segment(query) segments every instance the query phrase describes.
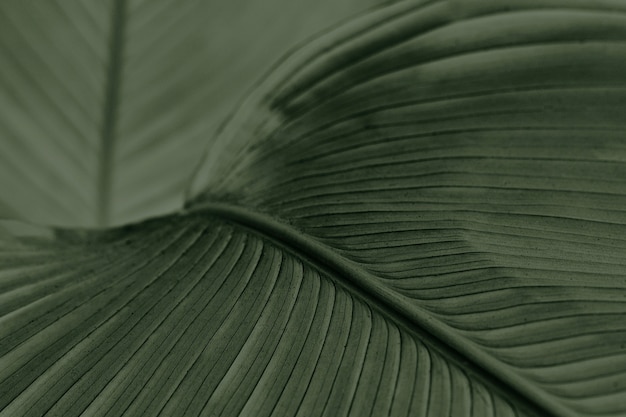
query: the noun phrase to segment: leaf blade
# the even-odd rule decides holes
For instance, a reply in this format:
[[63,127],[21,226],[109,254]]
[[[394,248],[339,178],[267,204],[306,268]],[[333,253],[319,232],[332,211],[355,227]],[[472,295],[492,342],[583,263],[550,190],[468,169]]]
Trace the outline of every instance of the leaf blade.
[[[105,238],[53,247],[30,244],[15,252],[14,263],[32,271],[31,252],[48,258],[35,285],[44,285],[55,272],[46,264],[54,259],[72,263],[82,252],[91,285],[83,285],[83,293],[75,293],[81,274],[65,278],[52,295],[73,291],[75,309],[65,312],[80,321],[69,327],[65,315],[49,325],[75,337],[62,336],[62,344],[46,342],[27,352],[19,342],[14,348],[3,342],[3,361],[14,365],[2,368],[3,407],[0,415],[78,415],[85,411],[97,415],[166,415],[171,413],[229,415],[248,412],[257,415],[323,414],[324,410],[342,415],[361,415],[375,409],[390,410],[393,404],[399,416],[422,408],[426,415],[439,415],[452,386],[466,385],[469,397],[486,389],[480,379],[466,373],[442,353],[332,281],[326,272],[256,235],[204,214],[176,219],[168,218]],[[22,338],[42,337],[40,321],[47,323],[61,313],[23,299],[22,303],[42,315],[34,321],[23,315],[27,321]],[[127,253],[131,247],[131,255],[114,266],[118,276],[113,284],[105,278],[107,260]],[[511,400],[496,395],[477,411],[489,416],[495,400],[515,414]],[[431,374],[449,380],[449,387],[429,388],[423,378]],[[94,302],[103,289],[124,295],[108,294],[109,303]],[[12,273],[3,268],[2,282],[26,272],[17,268]],[[380,356],[398,364],[381,373]],[[418,359],[420,368],[398,366],[400,361],[411,363]],[[25,313],[23,307],[13,306],[18,318]],[[47,363],[30,359],[51,355]],[[420,392],[426,403],[410,399]],[[19,352],[20,360],[13,363],[13,352]],[[169,244],[176,249],[161,254]],[[146,260],[137,266],[136,259]],[[378,379],[377,386],[369,382]]]
[[[459,13],[442,1],[418,7],[405,3],[369,16],[299,52],[253,93],[213,147],[222,157],[201,172],[192,188],[194,213],[146,224],[91,240],[81,234],[38,246],[24,243],[8,251],[3,263],[3,288],[12,299],[5,320],[3,390],[10,402],[1,413],[77,415],[86,410],[98,415],[238,413],[359,415],[386,412],[428,415],[590,415],[623,413],[624,351],[624,210],[624,54],[619,3],[554,3],[466,3]],[[53,261],[60,256],[71,264],[78,257],[89,284],[80,288],[77,276],[59,274]],[[515,44],[479,32],[488,23],[497,34],[529,27]],[[406,32],[392,30],[404,6],[411,10]],[[209,332],[183,330],[179,323],[210,326]],[[129,237],[139,237],[133,253],[126,246]],[[52,288],[53,296],[39,303],[39,297]],[[303,320],[309,326],[305,337],[298,329]],[[45,261],[42,270],[33,269],[35,259]],[[46,335],[59,337],[55,343],[44,343]],[[100,271],[111,275],[112,283],[102,279]],[[571,31],[572,21],[583,29]]]
[[[5,64],[2,69],[0,102],[5,110],[0,120],[0,137],[3,147],[0,181],[3,190],[1,215],[49,225],[81,227],[119,225],[174,211],[182,205],[182,189],[202,153],[206,140],[211,137],[231,108],[281,54],[305,38],[330,25],[377,4],[380,0],[311,3],[307,1],[289,2],[278,0],[259,6],[256,2],[244,1],[236,5],[219,0],[182,6],[170,0],[147,2],[132,0],[87,1],[74,4],[55,0],[42,4],[24,4],[12,0],[2,5],[2,41],[0,55]],[[294,16],[306,11],[304,19],[280,19],[267,26],[266,21],[274,18],[276,7]]]
[[[97,146],[97,125],[100,113],[96,102],[90,100],[90,96],[96,97],[100,94],[99,82],[104,79],[103,69],[100,65],[106,58],[106,52],[98,43],[105,35],[105,24],[100,13],[93,13],[83,6],[68,10],[51,1],[43,5],[23,4],[18,7],[15,2],[5,2],[2,6],[2,72],[0,79],[3,91],[1,97],[3,109],[2,127],[2,173],[3,203],[11,208],[9,215],[15,214],[38,221],[45,221],[47,217],[61,223],[74,221],[78,224],[87,224],[90,220],[90,212],[95,209],[88,180],[95,177],[92,147]],[[48,141],[49,132],[60,132],[55,141]],[[101,4],[93,4],[91,9],[102,10]],[[59,189],[59,182],[65,185]]]
[[[539,6],[517,3],[465,3],[461,19],[449,2],[432,2],[390,21],[381,13],[379,23],[355,22],[350,42],[331,42],[344,34],[332,34],[299,52],[250,96],[213,146],[227,158],[207,160],[190,188],[191,206],[226,201],[274,216],[366,271],[382,285],[441,322],[441,329],[473,340],[482,352],[544,392],[531,395],[557,414],[623,414],[624,353],[623,302],[625,199],[624,96],[624,15],[618,4],[565,3],[556,1]],[[491,359],[477,361],[489,369]],[[615,26],[603,18],[611,15]]]

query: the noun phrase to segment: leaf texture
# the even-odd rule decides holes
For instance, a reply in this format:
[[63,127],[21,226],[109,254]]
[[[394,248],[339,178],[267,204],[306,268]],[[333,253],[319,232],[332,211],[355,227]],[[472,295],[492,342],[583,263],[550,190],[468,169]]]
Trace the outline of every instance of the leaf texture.
[[[190,188],[194,203],[228,216],[242,206],[273,215],[350,262],[376,283],[380,295],[387,290],[414,312],[421,323],[438,322],[432,330],[442,339],[459,337],[458,347],[495,374],[512,372],[521,378],[518,386],[556,414],[589,415],[626,415],[626,260],[626,164],[626,13],[622,2],[438,2],[403,3],[368,16],[294,54],[242,107],[214,144],[214,149]],[[246,211],[232,216],[256,225],[256,214]]]
[[621,1],[453,1],[401,2],[365,15],[295,51],[256,87],[216,137],[190,186],[186,213],[107,232],[57,230],[55,237],[21,236],[3,245],[0,260],[0,416],[85,415],[466,416],[626,416],[626,164],[626,8]]
[[169,218],[98,236],[67,234],[52,243],[44,239],[26,240],[0,257],[3,268],[0,283],[3,294],[0,324],[0,416],[123,416],[156,415],[215,416],[415,415],[522,416],[525,410],[490,381],[463,368],[449,352],[436,348],[406,325],[354,293],[333,270],[324,269],[275,243],[239,227],[204,214],[179,218]]
[[99,131],[102,113],[101,104],[106,80],[107,42],[110,9],[107,2],[91,1],[72,2],[72,7],[65,7],[58,1],[34,2],[21,2],[10,0],[0,4],[0,119],[0,185],[2,192],[0,199],[0,216],[63,224],[83,225],[93,223],[97,197],[95,184],[98,168]]
[[[73,226],[102,226],[122,224],[181,208],[183,187],[217,126],[242,96],[281,55],[298,42],[329,26],[377,4],[379,0],[305,1],[272,0],[263,2],[214,0],[202,2],[119,0],[98,0],[28,2],[10,0],[0,3],[0,109],[0,188],[0,216],[33,221],[43,224]],[[281,10],[281,19],[275,19],[276,10]],[[291,19],[290,15],[305,16],[301,19]]]

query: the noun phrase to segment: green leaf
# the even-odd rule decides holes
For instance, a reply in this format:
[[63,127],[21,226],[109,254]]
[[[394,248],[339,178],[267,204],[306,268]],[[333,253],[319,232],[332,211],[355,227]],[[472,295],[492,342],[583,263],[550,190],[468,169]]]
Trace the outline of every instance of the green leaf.
[[107,232],[56,230],[53,239],[34,232],[3,245],[0,257],[0,416],[156,415],[213,416],[559,416],[626,415],[626,111],[626,5],[619,1],[464,1],[399,2],[360,17],[298,49],[258,85],[219,132],[188,189],[187,211]]
[[63,416],[86,415],[226,415],[316,415],[324,412],[334,415],[382,415],[425,414],[425,409],[436,415],[460,415],[468,411],[487,417],[494,409],[512,415],[519,407],[480,370],[463,363],[464,359],[431,341],[392,307],[361,294],[364,289],[347,281],[345,271],[335,270],[333,264],[322,267],[305,255],[237,226],[204,214],[160,221],[82,243],[31,244],[4,254],[2,284],[7,302],[2,303],[4,337],[0,345],[2,356],[2,416],[55,415]]
[[260,77],[287,50],[311,35],[380,2],[376,0],[329,0],[323,1],[293,0],[241,1],[221,0],[182,2],[171,0],[96,0],[74,1],[57,0],[35,1],[7,0],[0,3],[0,141],[2,148],[0,155],[0,217],[19,218],[49,225],[86,226],[116,225],[179,209],[182,204],[182,191],[205,146],[225,116]]

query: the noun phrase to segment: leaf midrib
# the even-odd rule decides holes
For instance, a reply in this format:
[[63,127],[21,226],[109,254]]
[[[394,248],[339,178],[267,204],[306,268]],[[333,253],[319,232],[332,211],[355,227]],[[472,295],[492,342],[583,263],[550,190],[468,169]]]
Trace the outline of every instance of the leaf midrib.
[[502,394],[519,406],[535,415],[559,417],[576,416],[575,412],[556,401],[547,393],[503,363],[492,357],[473,342],[457,333],[453,329],[426,310],[409,302],[403,297],[384,285],[373,275],[342,256],[330,247],[286,224],[268,215],[240,206],[228,203],[213,202],[201,204],[190,209],[189,213],[206,213],[224,220],[259,236],[326,272],[331,279],[350,293],[359,297],[380,313],[387,317],[450,360],[458,366],[479,379],[493,390]]
[[100,141],[100,150],[98,160],[96,207],[95,221],[97,226],[104,227],[110,225],[110,205],[112,182],[112,171],[115,149],[115,133],[117,122],[117,109],[121,84],[124,38],[126,23],[126,0],[114,0],[111,17],[109,48],[109,59],[105,83],[105,96]]

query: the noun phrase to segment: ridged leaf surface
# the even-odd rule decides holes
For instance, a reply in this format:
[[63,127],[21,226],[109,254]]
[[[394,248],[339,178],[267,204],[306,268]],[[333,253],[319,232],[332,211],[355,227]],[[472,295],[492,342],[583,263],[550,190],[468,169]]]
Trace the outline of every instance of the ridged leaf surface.
[[213,141],[189,188],[185,212],[107,232],[57,230],[54,237],[17,237],[3,246],[1,257],[0,416],[78,415],[291,416],[626,416],[626,108],[626,5],[619,1],[458,1],[396,3],[358,18],[296,50],[253,90]]

